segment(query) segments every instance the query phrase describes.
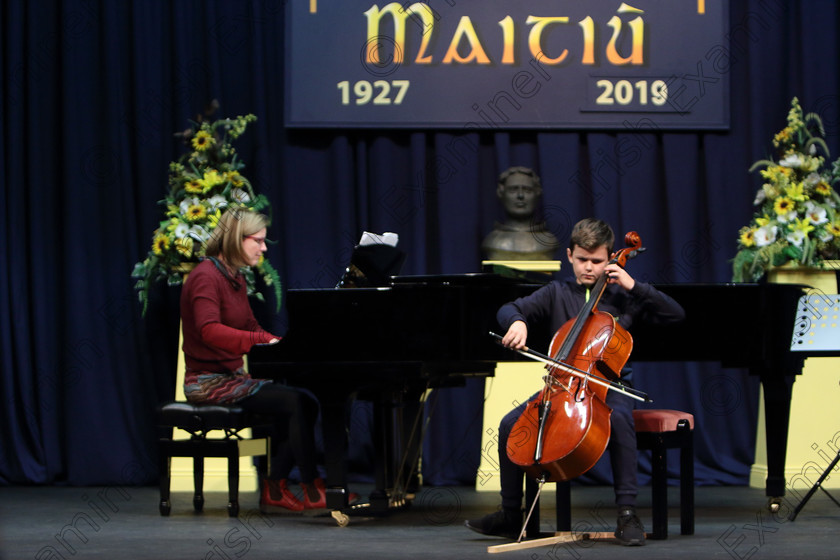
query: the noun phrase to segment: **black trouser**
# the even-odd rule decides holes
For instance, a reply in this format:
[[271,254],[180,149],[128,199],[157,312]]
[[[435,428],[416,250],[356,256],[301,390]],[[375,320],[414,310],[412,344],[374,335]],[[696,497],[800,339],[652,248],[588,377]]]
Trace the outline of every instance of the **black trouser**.
[[246,411],[274,418],[274,430],[272,442],[272,462],[269,478],[277,480],[287,478],[294,465],[298,466],[302,482],[310,483],[318,476],[314,428],[317,419],[318,403],[305,392],[295,388],[273,383],[269,383],[261,387],[257,392],[237,403]]

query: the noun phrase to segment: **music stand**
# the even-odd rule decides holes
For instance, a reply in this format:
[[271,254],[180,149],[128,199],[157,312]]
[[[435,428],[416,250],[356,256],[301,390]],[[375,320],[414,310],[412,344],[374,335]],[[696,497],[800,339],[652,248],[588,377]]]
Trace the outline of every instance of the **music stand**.
[[[406,259],[406,253],[396,248],[395,234],[384,234],[380,236],[365,232],[359,245],[355,246],[348,266],[336,287],[341,288],[370,287],[380,287],[389,285],[391,277],[399,274]],[[393,236],[383,241],[383,237],[388,235]]]
[[[840,294],[827,295],[822,293],[803,296],[799,299],[791,345],[791,351],[798,351],[807,352],[812,355],[818,355],[822,353],[828,355],[835,355],[840,348],[840,322],[835,317],[840,309]],[[822,485],[823,481],[827,478],[840,461],[840,449],[838,449],[836,456],[788,517],[790,521],[794,521],[797,516],[812,496],[820,489],[840,508],[840,502],[831,495]]]

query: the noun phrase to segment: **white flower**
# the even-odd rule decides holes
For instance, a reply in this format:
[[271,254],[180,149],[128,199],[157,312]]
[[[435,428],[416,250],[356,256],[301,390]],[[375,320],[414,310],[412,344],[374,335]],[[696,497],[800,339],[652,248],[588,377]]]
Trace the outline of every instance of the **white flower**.
[[818,225],[828,222],[827,212],[825,208],[811,201],[807,201],[805,205],[805,213],[811,224]]
[[811,172],[804,178],[803,182],[805,186],[811,187],[817,184],[821,180],[821,176],[816,172]]
[[789,153],[783,158],[779,161],[779,165],[784,167],[797,168],[801,166],[803,162],[800,154],[796,153]]
[[788,241],[799,248],[807,235],[802,231],[797,229],[790,232],[785,237],[787,241]]
[[190,226],[184,222],[179,222],[174,231],[174,235],[176,239],[180,239],[186,236],[189,232]]
[[777,215],[777,221],[781,223],[788,223],[793,221],[797,217],[797,213],[795,209],[785,214],[781,214]]
[[190,228],[189,232],[189,236],[198,241],[204,243],[210,238],[210,234],[207,230],[200,226],[195,225]]
[[187,215],[188,211],[191,206],[197,206],[201,204],[200,200],[196,197],[192,197],[190,198],[186,198],[180,203],[179,208],[182,215]]
[[764,189],[762,188],[763,189],[759,189],[757,193],[753,203],[756,207],[760,205],[767,199],[767,195]]
[[206,202],[211,211],[221,209],[227,206],[227,201],[223,195],[217,194],[207,199]]
[[776,225],[766,225],[756,230],[753,239],[758,247],[763,247],[772,243],[776,240],[778,229]]
[[240,188],[231,189],[230,194],[231,198],[241,203],[246,204],[250,201],[250,197],[248,193],[244,190]]

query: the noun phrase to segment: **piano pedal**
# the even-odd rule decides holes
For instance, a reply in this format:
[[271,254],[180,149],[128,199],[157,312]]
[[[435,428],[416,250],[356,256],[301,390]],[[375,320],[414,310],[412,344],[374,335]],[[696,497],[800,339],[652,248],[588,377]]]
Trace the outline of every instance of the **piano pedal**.
[[349,515],[340,510],[331,510],[331,515],[336,522],[339,527],[345,527],[349,525],[350,519]]
[[[375,517],[372,512],[370,503],[361,502],[357,502],[342,509],[329,510],[329,514],[336,522],[339,527],[345,527],[349,525],[351,516],[360,517],[366,519],[372,519]],[[322,513],[316,517],[326,516],[326,513]]]
[[771,497],[768,501],[767,507],[770,512],[775,514],[779,512],[781,506],[782,498],[780,497]]

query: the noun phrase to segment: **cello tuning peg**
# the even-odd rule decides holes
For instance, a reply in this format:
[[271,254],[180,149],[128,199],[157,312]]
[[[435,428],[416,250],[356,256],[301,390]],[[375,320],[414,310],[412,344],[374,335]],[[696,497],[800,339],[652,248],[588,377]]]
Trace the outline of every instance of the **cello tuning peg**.
[[637,249],[631,250],[628,254],[628,258],[633,258],[637,256],[639,254],[645,251],[647,249],[644,247],[640,247]]

